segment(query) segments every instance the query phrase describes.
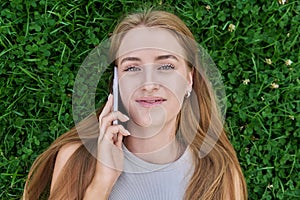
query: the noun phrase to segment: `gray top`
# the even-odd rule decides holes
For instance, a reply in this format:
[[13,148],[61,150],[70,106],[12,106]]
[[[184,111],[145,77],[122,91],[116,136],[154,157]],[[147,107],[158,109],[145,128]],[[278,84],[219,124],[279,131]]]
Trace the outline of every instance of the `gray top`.
[[109,200],[181,200],[183,199],[186,188],[193,173],[192,156],[190,148],[188,147],[179,159],[171,163],[160,165],[162,164],[155,164],[147,162],[137,157],[126,149],[127,148],[123,145],[125,159],[124,162],[124,170],[114,186],[110,195]]

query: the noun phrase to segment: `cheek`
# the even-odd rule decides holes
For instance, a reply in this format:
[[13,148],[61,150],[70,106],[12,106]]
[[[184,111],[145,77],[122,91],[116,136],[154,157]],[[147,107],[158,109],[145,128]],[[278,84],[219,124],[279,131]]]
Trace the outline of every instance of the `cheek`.
[[122,76],[119,80],[119,91],[122,102],[127,112],[128,112],[129,104],[130,100],[132,100],[133,95],[136,91],[138,89],[138,85],[142,84],[139,82],[141,82],[138,78],[134,78],[129,76]]
[[168,112],[168,118],[171,118],[179,113],[182,107],[183,102],[184,98],[184,95],[180,94],[176,94],[169,90],[168,91],[168,101],[165,105],[165,107]]
[[184,96],[187,90],[188,86],[188,82],[186,78],[179,73],[175,72],[167,76],[161,77],[160,80],[160,84],[166,88],[167,88],[168,94],[168,96],[172,97],[170,100],[172,105],[177,105],[177,107],[181,107],[182,104],[184,99]]

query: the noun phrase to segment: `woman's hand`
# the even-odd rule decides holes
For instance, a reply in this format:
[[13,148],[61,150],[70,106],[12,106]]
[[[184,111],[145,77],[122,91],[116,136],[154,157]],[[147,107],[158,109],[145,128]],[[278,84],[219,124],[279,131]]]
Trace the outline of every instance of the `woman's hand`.
[[127,116],[118,111],[112,113],[113,102],[113,98],[110,94],[108,100],[101,113],[99,117],[99,125],[100,133],[98,139],[98,143],[97,162],[95,174],[93,179],[91,183],[87,189],[84,199],[107,199],[110,193],[113,186],[117,180],[121,173],[123,168],[123,163],[124,157],[122,149],[122,142],[123,136],[127,136],[131,134],[121,125],[113,125],[113,120],[120,120],[121,122],[125,122],[129,120]]

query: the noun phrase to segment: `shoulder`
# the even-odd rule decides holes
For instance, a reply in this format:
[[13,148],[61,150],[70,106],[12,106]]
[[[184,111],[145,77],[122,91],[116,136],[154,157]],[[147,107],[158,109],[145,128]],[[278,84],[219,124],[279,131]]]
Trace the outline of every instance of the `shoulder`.
[[80,143],[72,143],[64,145],[63,145],[58,152],[57,156],[56,157],[55,164],[53,172],[52,179],[51,190],[58,177],[60,172],[63,168],[69,159],[73,154],[82,144]]
[[81,143],[72,143],[64,145],[63,145],[58,152],[55,163],[55,166],[54,171],[60,171],[66,163],[68,160],[73,154],[81,145]]
[[80,143],[72,143],[64,145],[63,145],[58,152],[56,159],[56,163],[64,161],[67,161],[72,155],[82,144]]

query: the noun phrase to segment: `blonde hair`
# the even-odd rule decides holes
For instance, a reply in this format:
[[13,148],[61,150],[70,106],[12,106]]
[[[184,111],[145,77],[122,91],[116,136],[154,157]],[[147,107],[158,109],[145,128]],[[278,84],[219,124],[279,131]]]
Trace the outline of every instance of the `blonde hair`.
[[[193,74],[193,92],[190,98],[185,101],[178,118],[180,133],[177,137],[190,146],[193,153],[193,160],[194,172],[185,193],[185,199],[203,199],[207,200],[212,199],[247,199],[247,193],[245,181],[237,158],[234,150],[227,137],[223,127],[222,121],[212,89],[207,78],[201,71],[201,67],[198,59],[196,43],[192,34],[185,24],[176,16],[168,12],[148,10],[144,12],[129,15],[124,18],[115,29],[114,35],[123,33],[141,25],[148,27],[156,27],[166,29],[176,34],[177,32],[177,38],[185,50],[189,61],[194,61],[189,64],[191,68],[197,68]],[[95,117],[91,116],[81,122],[74,128],[64,134],[52,143],[49,149],[39,156],[34,163],[29,173],[25,186],[23,200],[31,200],[43,198],[56,199],[82,199],[86,190],[94,175],[95,171],[96,160],[90,152],[96,152],[97,148],[98,122]],[[81,145],[72,155],[60,173],[59,177],[54,186],[50,196],[49,193],[52,175],[56,157],[58,152],[62,146],[72,143],[81,143]],[[110,51],[111,55],[115,55],[117,51],[122,38],[112,39]],[[95,136],[82,140],[78,135],[78,131],[88,133]],[[203,153],[202,145],[207,146],[214,145],[212,149]],[[179,35],[183,34],[192,40],[187,40]],[[215,144],[209,142],[219,138]],[[199,113],[195,113],[195,106],[197,106]],[[97,116],[98,116],[102,109],[99,109]],[[233,184],[238,184],[238,187],[234,187]],[[201,153],[207,156],[201,157]]]

